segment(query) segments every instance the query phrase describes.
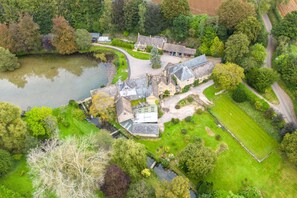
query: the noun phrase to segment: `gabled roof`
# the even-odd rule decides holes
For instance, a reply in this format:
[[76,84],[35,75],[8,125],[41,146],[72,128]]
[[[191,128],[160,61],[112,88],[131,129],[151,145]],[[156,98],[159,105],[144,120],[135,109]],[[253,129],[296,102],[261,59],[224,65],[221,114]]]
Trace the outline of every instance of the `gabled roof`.
[[163,49],[164,51],[173,52],[181,53],[191,55],[195,55],[196,51],[196,49],[194,49],[188,48],[182,45],[171,44],[169,43],[165,43]]
[[197,67],[201,66],[207,63],[208,63],[208,61],[205,55],[200,55],[202,56],[199,56],[190,60],[186,61],[182,63],[177,64],[173,66],[170,65],[166,66],[168,69],[169,74],[172,74],[176,72],[180,69],[185,66],[189,68],[189,69],[193,69]]
[[176,71],[174,74],[176,77],[177,78],[181,81],[185,81],[191,79],[191,78],[195,78],[194,74],[192,72],[188,67],[184,66],[183,67]]
[[153,46],[161,48],[163,48],[164,43],[168,42],[167,41],[165,38],[159,37],[151,37],[145,36],[138,34],[138,38],[136,44],[140,44],[149,46]]
[[198,67],[196,67],[193,71],[194,74],[196,78],[201,78],[203,77],[211,74],[215,66],[212,62],[208,62],[208,63],[202,66]]
[[132,107],[130,101],[129,101],[123,97],[119,97],[116,103],[116,107],[117,115],[118,118],[121,114],[126,112],[133,115]]

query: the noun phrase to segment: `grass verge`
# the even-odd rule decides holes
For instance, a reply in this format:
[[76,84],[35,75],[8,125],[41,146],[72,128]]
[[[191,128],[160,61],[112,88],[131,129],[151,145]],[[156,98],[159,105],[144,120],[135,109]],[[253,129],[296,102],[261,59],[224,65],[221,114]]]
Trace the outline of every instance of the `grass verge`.
[[278,105],[279,103],[279,101],[275,93],[272,88],[273,87],[271,87],[267,89],[264,94],[261,94],[264,98],[273,104]]

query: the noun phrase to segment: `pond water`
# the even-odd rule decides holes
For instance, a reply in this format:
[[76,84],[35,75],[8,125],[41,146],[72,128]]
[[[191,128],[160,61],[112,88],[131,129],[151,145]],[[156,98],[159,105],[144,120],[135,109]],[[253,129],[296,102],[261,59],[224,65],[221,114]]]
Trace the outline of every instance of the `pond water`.
[[29,107],[38,106],[43,106],[56,107],[67,104],[70,99],[78,100],[86,98],[90,96],[90,90],[97,88],[108,83],[112,66],[108,64],[99,63],[92,58],[86,55],[72,55],[68,56],[54,55],[36,55],[21,57],[19,59],[22,67],[12,72],[0,72],[0,101],[4,101],[13,103],[25,110]]

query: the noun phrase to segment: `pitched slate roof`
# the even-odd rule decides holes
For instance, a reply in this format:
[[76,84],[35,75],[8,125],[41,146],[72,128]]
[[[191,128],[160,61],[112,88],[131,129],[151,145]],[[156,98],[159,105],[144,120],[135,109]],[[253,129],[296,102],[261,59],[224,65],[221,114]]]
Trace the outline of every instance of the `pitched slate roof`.
[[177,64],[173,66],[171,65],[167,65],[167,70],[169,74],[172,74],[176,72],[180,69],[185,66],[189,68],[189,69],[193,69],[200,66],[205,64],[209,62],[208,61],[205,55],[200,55],[202,56],[199,56],[190,60],[186,61],[182,63]]
[[165,43],[163,49],[165,51],[170,52],[174,52],[186,54],[191,55],[195,55],[196,51],[196,49],[194,49],[188,48],[182,45],[171,44],[169,43]]
[[151,37],[145,36],[138,34],[138,38],[136,44],[138,44],[150,46],[154,46],[159,48],[163,48],[163,45],[168,41],[164,38],[160,37]]
[[[126,112],[131,115],[131,114],[133,115],[132,107],[130,101],[129,101],[123,97],[119,97],[116,103],[117,118],[118,117],[123,113]],[[120,120],[121,123],[124,120]]]
[[151,136],[158,137],[159,133],[159,128],[157,123],[152,123],[154,124],[148,123],[135,123],[131,120],[127,120],[127,121],[122,122],[119,124],[123,127],[133,135],[147,136]]
[[194,74],[196,78],[201,78],[203,77],[211,74],[215,66],[212,62],[208,62],[208,63],[202,66],[198,67],[196,67],[193,71]]
[[174,74],[180,81],[184,81],[188,80],[192,78],[195,78],[194,74],[192,72],[188,67],[184,66],[183,67],[176,71]]

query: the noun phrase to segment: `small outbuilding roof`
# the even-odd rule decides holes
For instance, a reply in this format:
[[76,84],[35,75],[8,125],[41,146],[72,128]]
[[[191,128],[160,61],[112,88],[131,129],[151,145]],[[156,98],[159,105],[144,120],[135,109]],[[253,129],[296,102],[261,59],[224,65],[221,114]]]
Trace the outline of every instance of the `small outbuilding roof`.
[[189,55],[195,55],[196,51],[196,49],[194,49],[188,48],[182,45],[171,44],[169,43],[165,43],[163,49],[165,51],[170,52],[174,52],[181,53]]

